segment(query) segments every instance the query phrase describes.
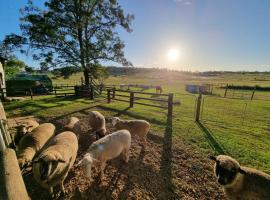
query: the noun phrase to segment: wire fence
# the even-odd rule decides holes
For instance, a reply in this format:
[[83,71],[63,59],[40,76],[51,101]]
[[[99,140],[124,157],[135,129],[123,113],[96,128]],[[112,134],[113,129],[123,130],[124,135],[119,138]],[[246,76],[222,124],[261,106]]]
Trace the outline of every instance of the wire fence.
[[267,132],[270,136],[270,101],[253,99],[254,100],[241,99],[225,98],[210,96],[205,96],[202,101],[201,120],[202,122],[216,126],[222,127],[224,128],[238,130],[241,132],[250,133],[263,133]]

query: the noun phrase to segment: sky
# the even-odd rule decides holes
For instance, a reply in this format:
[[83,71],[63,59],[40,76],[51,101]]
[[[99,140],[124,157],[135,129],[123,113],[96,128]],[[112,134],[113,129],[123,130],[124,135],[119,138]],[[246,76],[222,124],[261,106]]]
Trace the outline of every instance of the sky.
[[[126,13],[130,13],[135,15],[135,19],[132,23],[133,33],[128,33],[118,28],[119,35],[126,45],[124,50],[127,58],[137,67],[163,67],[180,70],[199,71],[216,70],[229,71],[270,71],[270,0],[119,0]],[[19,8],[23,7],[27,0],[0,0],[0,40],[2,40],[6,34],[13,33],[19,33]],[[30,57],[17,55],[29,65],[36,66],[37,64],[32,61]],[[41,1],[34,0],[35,4],[41,4]],[[174,52],[173,56],[168,56],[168,52]]]

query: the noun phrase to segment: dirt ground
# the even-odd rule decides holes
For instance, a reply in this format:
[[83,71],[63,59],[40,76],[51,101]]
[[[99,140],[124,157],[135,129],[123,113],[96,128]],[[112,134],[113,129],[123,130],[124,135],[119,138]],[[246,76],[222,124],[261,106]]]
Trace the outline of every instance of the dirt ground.
[[[147,143],[147,148],[143,150],[138,139],[132,141],[130,160],[127,164],[123,162],[121,156],[107,163],[103,180],[99,183],[97,170],[93,174],[94,179],[91,183],[85,177],[81,169],[77,164],[95,138],[88,125],[86,117],[81,117],[83,126],[83,131],[80,135],[79,140],[79,149],[77,158],[65,181],[65,188],[68,194],[60,197],[59,187],[54,188],[59,199],[87,199],[91,200],[100,199],[124,199],[122,200],[131,199],[158,199],[162,200],[181,199],[187,200],[196,199],[213,199],[217,200],[225,198],[221,189],[216,182],[213,173],[213,163],[198,152],[194,151],[193,147],[181,141],[171,137],[171,132],[170,127],[166,127],[163,133],[156,133],[149,131]],[[31,199],[50,199],[49,192],[36,184],[32,176],[31,171],[23,176]],[[59,131],[66,121],[61,120],[53,121]],[[109,122],[107,125],[111,133],[113,130]]]

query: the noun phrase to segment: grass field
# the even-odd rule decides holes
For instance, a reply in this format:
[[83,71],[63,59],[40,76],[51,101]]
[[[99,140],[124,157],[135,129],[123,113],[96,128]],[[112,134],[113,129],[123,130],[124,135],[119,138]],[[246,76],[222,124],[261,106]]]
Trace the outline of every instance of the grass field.
[[[270,174],[270,101],[267,100],[269,93],[264,93],[265,100],[254,100],[244,99],[222,98],[218,96],[204,96],[203,99],[200,124],[195,122],[194,114],[196,99],[196,95],[188,93],[184,90],[186,83],[211,83],[217,85],[229,83],[236,84],[270,86],[270,77],[262,75],[258,77],[251,75],[234,74],[229,76],[211,77],[186,77],[179,74],[172,73],[162,74],[136,74],[127,76],[115,77],[110,77],[105,84],[121,84],[125,83],[155,85],[162,85],[165,93],[174,93],[174,100],[180,100],[181,105],[175,105],[173,109],[172,127],[171,132],[172,140],[176,139],[191,147],[193,151],[205,158],[210,154],[227,154],[236,158],[241,164],[260,169]],[[128,108],[129,104],[124,102],[116,101],[110,104],[106,104],[106,95],[105,93],[92,101],[88,99],[69,97],[64,98],[48,96],[36,97],[34,101],[29,100],[18,102],[6,103],[5,108],[9,118],[19,116],[33,115],[41,119],[53,121],[75,113],[80,114],[86,114],[86,111],[92,109],[98,109],[102,111],[106,117],[114,116],[118,116],[129,119],[133,118],[146,119],[151,123],[151,132],[158,133],[161,137],[168,125],[167,116],[167,110],[163,109],[136,105],[132,108]],[[54,79],[54,84],[71,84],[79,81],[82,75],[78,74],[68,79]],[[225,91],[217,88],[221,94]],[[150,89],[149,92],[154,92],[154,89]]]
[[[116,84],[131,83],[153,85],[162,85],[166,93],[171,92],[175,94],[174,99],[182,101],[180,106],[174,106],[173,119],[173,135],[187,141],[195,144],[205,151],[210,152],[214,150],[218,153],[224,152],[237,158],[243,163],[247,165],[257,167],[266,171],[270,172],[270,156],[269,152],[270,136],[270,101],[262,101],[258,100],[254,101],[234,99],[228,99],[205,96],[202,114],[202,125],[197,125],[194,121],[194,112],[196,99],[196,95],[189,94],[183,90],[186,83],[211,83],[216,85],[229,83],[234,84],[270,86],[270,79],[269,75],[247,75],[237,74],[208,77],[186,77],[179,73],[166,73],[161,74],[157,73],[141,74],[136,74],[127,76],[111,77],[106,81],[106,84]],[[82,109],[93,104],[89,100],[81,99],[68,99],[70,100],[40,98],[39,100],[35,101],[18,102],[6,105],[6,110],[10,117],[27,113],[36,115],[40,117],[54,117],[78,109]],[[163,127],[166,122],[166,110],[136,105],[135,107],[126,111],[128,114],[136,116],[148,116],[147,119],[158,123],[153,127],[158,129]],[[114,102],[113,104],[104,104],[104,109],[120,111],[127,108],[129,104],[122,102]],[[69,84],[80,81],[81,74],[77,74],[67,79],[54,79],[54,84]],[[213,137],[216,143],[214,146],[209,140],[209,136]],[[96,99],[99,100],[106,98],[105,95]],[[146,91],[154,92],[154,88]],[[270,94],[265,92],[266,97]],[[215,145],[219,144],[220,148]]]

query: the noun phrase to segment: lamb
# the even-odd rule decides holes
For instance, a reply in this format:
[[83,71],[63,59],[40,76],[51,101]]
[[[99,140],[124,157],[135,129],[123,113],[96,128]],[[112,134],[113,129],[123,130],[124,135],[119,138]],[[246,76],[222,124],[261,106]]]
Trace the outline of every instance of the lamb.
[[150,127],[150,123],[144,120],[119,120],[121,119],[117,117],[113,117],[112,120],[112,125],[118,130],[124,129],[129,130],[132,136],[138,135],[141,140],[142,140],[144,148],[145,146],[146,148],[147,141],[146,143],[146,138],[148,131],[149,133]]
[[215,161],[215,169],[214,171],[219,183],[223,186],[225,193],[230,200],[240,200],[238,199],[245,200],[266,200],[270,198],[270,175],[252,168],[245,167],[241,166],[237,161],[229,156],[224,155],[220,155],[216,157],[212,156],[210,158]]
[[79,121],[81,121],[76,117],[70,117],[67,124],[63,127],[62,132],[66,131],[70,131],[76,134],[77,136],[78,138],[80,133],[81,133],[81,129]]
[[14,127],[17,131],[16,131],[14,139],[15,144],[17,145],[22,137],[26,134],[31,132],[34,129],[39,126],[39,123],[37,121],[33,120],[28,120],[24,121],[20,124],[18,126]]
[[45,144],[48,140],[54,136],[55,128],[54,124],[49,123],[45,123],[40,125],[31,132],[23,136],[19,143],[18,148],[18,158],[19,166],[22,168],[26,167],[29,165],[36,154]]
[[91,180],[91,167],[99,165],[100,167],[100,180],[101,180],[104,174],[104,170],[107,161],[115,158],[121,154],[122,153],[125,162],[127,163],[129,160],[129,151],[131,143],[131,135],[129,131],[127,130],[121,130],[113,133],[104,137],[93,143],[92,143],[87,152],[79,163],[79,165],[83,167],[83,170],[87,177]]
[[100,112],[96,111],[91,111],[89,115],[89,123],[92,129],[92,131],[96,132],[96,139],[98,140],[100,138],[105,136],[106,134],[106,125],[105,118]]
[[34,159],[33,164],[33,175],[36,181],[43,187],[49,189],[52,196],[53,196],[53,189],[56,185],[60,185],[62,194],[65,194],[64,181],[70,169],[73,165],[75,161],[77,155],[78,147],[78,140],[75,134],[69,131],[65,131],[57,135],[48,142],[42,150],[40,154]]

